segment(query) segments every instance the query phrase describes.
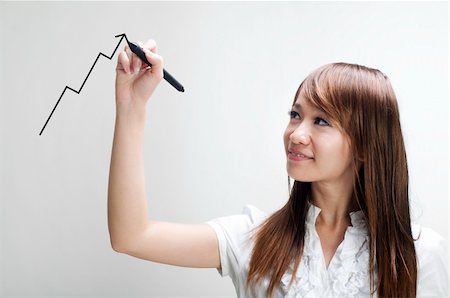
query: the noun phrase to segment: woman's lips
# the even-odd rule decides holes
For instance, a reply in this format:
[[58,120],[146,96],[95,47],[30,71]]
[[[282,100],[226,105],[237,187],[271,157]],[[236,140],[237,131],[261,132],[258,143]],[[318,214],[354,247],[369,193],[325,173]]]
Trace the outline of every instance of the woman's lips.
[[290,152],[288,153],[288,157],[290,160],[301,161],[307,160],[311,160],[314,159],[301,154],[297,154]]

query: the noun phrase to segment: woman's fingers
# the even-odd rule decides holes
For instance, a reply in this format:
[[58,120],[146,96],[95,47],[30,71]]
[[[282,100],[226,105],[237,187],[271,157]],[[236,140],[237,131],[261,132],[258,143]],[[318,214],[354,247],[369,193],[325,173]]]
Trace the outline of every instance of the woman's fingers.
[[[147,58],[152,65],[152,72],[153,74],[157,74],[162,73],[162,57],[157,54],[157,44],[155,40],[151,39],[145,43],[142,47]],[[155,59],[155,62],[150,61]]]
[[[147,70],[146,75],[149,75],[156,76],[156,78],[161,79],[163,78],[163,61],[162,57],[157,54],[157,45],[155,40],[151,39],[144,44],[142,42],[138,42],[139,46],[143,49],[144,52],[148,61],[149,61],[151,65],[151,69]],[[140,60],[137,56],[136,58]]]
[[142,69],[147,69],[146,75],[151,76],[155,76],[156,79],[163,79],[163,58],[157,54],[157,43],[153,40],[148,40],[145,44],[138,42],[139,46],[144,50],[146,57],[152,66],[148,69],[148,65],[144,62],[130,50],[127,44],[124,49],[119,55],[118,61],[117,70],[122,70],[128,74],[133,74],[137,73]]
[[125,102],[135,100],[142,100],[146,101],[153,93],[163,78],[163,58],[157,54],[157,46],[155,40],[149,40],[145,44],[138,42],[139,46],[143,49],[145,55],[151,67],[145,62],[131,51],[128,45],[126,45],[123,51],[119,53],[116,78],[116,97],[119,102]]
[[[128,45],[125,46],[125,51],[128,57],[130,65],[129,70],[130,70],[129,75],[130,73],[134,73],[137,71],[137,67],[140,59],[131,51]],[[140,68],[140,65],[139,66]]]
[[122,70],[126,72],[124,73],[130,74],[130,62],[129,57],[126,52],[127,51],[121,51],[119,55],[116,70]]
[[150,50],[146,48],[144,48],[144,52],[148,60],[152,65],[151,70],[151,74],[156,76],[159,80],[163,78],[163,58]]
[[134,74],[135,73],[136,73],[140,71],[142,64],[143,64],[141,59],[135,55],[133,55],[132,68],[131,68]]
[[124,70],[127,74],[138,73],[143,66],[144,69],[147,65],[138,57],[133,53],[131,51],[127,44],[124,49],[119,55],[117,70]]
[[157,45],[155,40],[149,39],[151,40],[149,40],[141,47],[149,49],[152,52],[156,54],[157,54]]

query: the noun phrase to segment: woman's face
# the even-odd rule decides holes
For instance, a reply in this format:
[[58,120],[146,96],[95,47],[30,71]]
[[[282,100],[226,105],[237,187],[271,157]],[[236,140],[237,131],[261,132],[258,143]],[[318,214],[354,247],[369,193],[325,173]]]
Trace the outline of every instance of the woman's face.
[[349,143],[347,137],[338,128],[336,123],[331,122],[324,112],[310,104],[299,96],[292,108],[289,123],[284,134],[284,140],[285,150],[287,157],[287,171],[289,176],[298,181],[307,182],[333,182],[348,183],[354,175],[352,169],[352,157]]

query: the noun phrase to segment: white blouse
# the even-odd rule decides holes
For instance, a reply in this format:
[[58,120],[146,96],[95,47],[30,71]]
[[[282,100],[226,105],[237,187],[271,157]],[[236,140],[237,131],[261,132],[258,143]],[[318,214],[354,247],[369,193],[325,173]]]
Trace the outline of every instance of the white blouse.
[[[370,284],[368,267],[369,259],[368,236],[366,223],[362,211],[350,212],[351,224],[347,229],[343,240],[338,247],[327,270],[319,238],[315,227],[315,223],[321,209],[310,203],[307,215],[304,252],[296,274],[296,279],[288,289],[293,272],[293,261],[283,276],[280,285],[274,292],[273,298],[291,297],[370,297]],[[219,244],[221,268],[218,272],[222,277],[231,276],[238,297],[251,297],[260,298],[265,297],[270,278],[266,277],[253,295],[245,286],[253,244],[249,240],[249,231],[269,216],[254,206],[246,205],[241,214],[222,217],[205,222],[211,226],[216,232]],[[419,239],[414,242],[418,259],[418,276],[417,297],[448,297],[448,284],[447,251],[444,238],[429,228],[424,228],[413,224],[412,229],[414,240],[420,235]]]

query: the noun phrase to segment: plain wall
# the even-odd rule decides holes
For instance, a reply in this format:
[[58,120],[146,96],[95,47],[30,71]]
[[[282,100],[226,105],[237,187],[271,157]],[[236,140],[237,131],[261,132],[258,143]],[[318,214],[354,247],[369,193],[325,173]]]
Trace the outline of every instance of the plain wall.
[[413,220],[436,231],[448,239],[448,178],[448,4],[444,2],[276,2],[227,2],[145,2],[131,3],[109,2],[41,2],[27,3],[1,2],[0,7],[0,151],[0,236],[1,297],[23,296],[222,297],[235,297],[235,291],[230,278],[221,278],[215,269],[182,268],[144,261],[114,252],[110,245],[107,224],[107,185],[115,115],[114,84],[117,53],[112,60],[100,58],[79,95],[67,90],[42,135],[40,131],[66,85],[78,90],[99,52],[111,55],[118,41],[114,36],[124,32],[130,40],[156,39],[165,63],[165,68],[184,85],[186,93],[179,93],[164,80],[149,101],[145,136],[145,169],[150,218],[185,223],[200,223],[216,217],[240,213],[246,203],[252,204],[267,212],[273,212],[288,200],[286,164],[282,136],[289,119],[288,112],[298,85],[311,71],[324,64],[341,61],[360,64],[379,69],[389,76],[398,98],[409,164]]

